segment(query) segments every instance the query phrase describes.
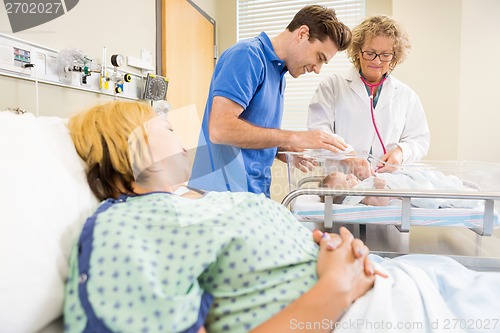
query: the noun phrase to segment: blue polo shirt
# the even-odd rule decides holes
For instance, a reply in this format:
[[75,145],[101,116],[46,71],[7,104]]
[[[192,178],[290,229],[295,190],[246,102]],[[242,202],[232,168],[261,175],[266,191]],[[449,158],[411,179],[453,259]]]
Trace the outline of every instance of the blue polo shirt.
[[283,60],[279,59],[275,52],[268,36],[263,31],[259,36],[239,42],[224,52],[221,56],[215,68],[212,78],[207,102],[202,123],[202,127],[189,186],[206,190],[222,191],[263,193],[270,197],[271,167],[278,148],[258,149],[245,149],[233,146],[214,144],[209,139],[208,123],[211,112],[213,97],[220,96],[227,98],[241,105],[244,109],[239,118],[259,127],[272,128],[280,128],[283,111],[283,97],[285,86],[284,75],[287,71]]

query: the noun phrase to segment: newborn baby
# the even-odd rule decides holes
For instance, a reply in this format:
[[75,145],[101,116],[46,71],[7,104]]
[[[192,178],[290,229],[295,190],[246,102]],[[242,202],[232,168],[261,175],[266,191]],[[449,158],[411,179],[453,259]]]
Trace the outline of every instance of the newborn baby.
[[[336,189],[349,189],[353,188],[357,185],[362,183],[365,181],[362,181],[353,174],[346,174],[342,172],[332,172],[323,179],[321,186]],[[389,205],[390,201],[394,199],[390,197],[383,197],[359,196],[356,198],[359,198],[358,202],[368,205],[375,206],[384,206]],[[388,188],[385,180],[374,176],[369,177],[369,179],[373,179],[373,188],[378,189],[386,189]],[[334,196],[334,203],[340,204],[345,202],[349,197],[343,196]],[[321,200],[323,202],[325,197],[322,197]]]
[[[347,174],[340,172],[332,172],[322,180],[322,186],[331,188],[342,189],[386,189],[435,190],[455,191],[460,192],[473,190],[464,185],[460,179],[454,176],[444,174],[438,171],[426,170],[397,170],[391,173],[378,173],[374,176],[369,177],[362,181],[352,174]],[[424,208],[443,208],[450,207],[473,208],[481,204],[477,201],[469,200],[438,198],[412,198],[411,201],[413,206]],[[350,204],[351,205],[361,203],[374,206],[384,206],[389,204],[396,198],[386,197],[341,196],[334,199],[334,203]]]

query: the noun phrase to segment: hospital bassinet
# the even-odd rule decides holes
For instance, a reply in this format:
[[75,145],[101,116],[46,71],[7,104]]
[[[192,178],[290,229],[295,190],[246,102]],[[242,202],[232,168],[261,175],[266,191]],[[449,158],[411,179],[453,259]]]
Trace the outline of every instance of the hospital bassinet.
[[[494,163],[463,161],[429,161],[398,167],[405,170],[430,170],[439,171],[446,175],[455,175],[468,187],[467,191],[431,190],[416,190],[408,188],[388,189],[384,190],[374,189],[355,190],[326,188],[319,186],[322,179],[332,171],[345,171],[343,160],[352,156],[344,154],[334,154],[320,150],[308,150],[302,153],[287,153],[288,177],[290,191],[282,201],[300,221],[322,223],[325,228],[331,228],[335,223],[370,224],[393,224],[401,231],[409,231],[411,226],[456,226],[468,228],[481,235],[491,235],[494,227],[499,225],[499,219],[495,209],[495,201],[500,200],[500,166]],[[479,206],[472,208],[438,208],[434,209],[413,207],[411,203],[414,198],[436,198],[474,200],[481,201]],[[391,202],[390,206],[378,206],[334,204],[333,197],[343,195],[375,196],[396,197],[401,198]],[[357,156],[366,158],[375,166],[379,161],[370,156]],[[320,201],[320,196],[324,196],[324,202]]]

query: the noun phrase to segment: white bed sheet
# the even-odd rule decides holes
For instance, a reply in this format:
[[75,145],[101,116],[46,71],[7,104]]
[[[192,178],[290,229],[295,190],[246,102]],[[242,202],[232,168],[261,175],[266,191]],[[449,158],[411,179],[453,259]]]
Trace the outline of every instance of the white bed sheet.
[[492,272],[476,272],[467,269],[450,258],[430,255],[408,255],[389,260],[376,256],[372,256],[373,261],[378,263],[390,276],[386,279],[377,276],[375,287],[356,301],[334,327],[336,333],[359,332],[500,332],[500,274]]
[[[467,208],[448,208],[430,209],[411,207],[411,225],[428,226],[456,226],[470,228],[482,228],[484,212],[482,206],[477,209]],[[361,204],[355,205],[333,204],[333,223],[339,223],[368,224],[388,224],[397,225],[401,224],[401,205],[399,200],[395,200],[390,206],[369,206]],[[303,195],[296,198],[291,207],[292,212],[299,221],[308,222],[323,222],[324,218],[324,204],[317,195]],[[494,227],[498,227],[499,223],[499,217],[495,211],[494,218]]]

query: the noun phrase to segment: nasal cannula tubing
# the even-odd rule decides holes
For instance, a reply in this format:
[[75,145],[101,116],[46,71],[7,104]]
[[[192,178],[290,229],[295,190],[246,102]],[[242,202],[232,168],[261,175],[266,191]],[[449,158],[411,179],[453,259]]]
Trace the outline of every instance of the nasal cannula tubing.
[[374,101],[373,103],[374,96],[374,92],[375,88],[381,86],[384,82],[388,76],[384,76],[379,83],[373,84],[368,83],[363,77],[364,76],[360,76],[360,77],[364,84],[370,88],[370,106],[372,122],[378,138],[383,150],[384,156],[387,152],[386,149],[378,129],[374,116]]

